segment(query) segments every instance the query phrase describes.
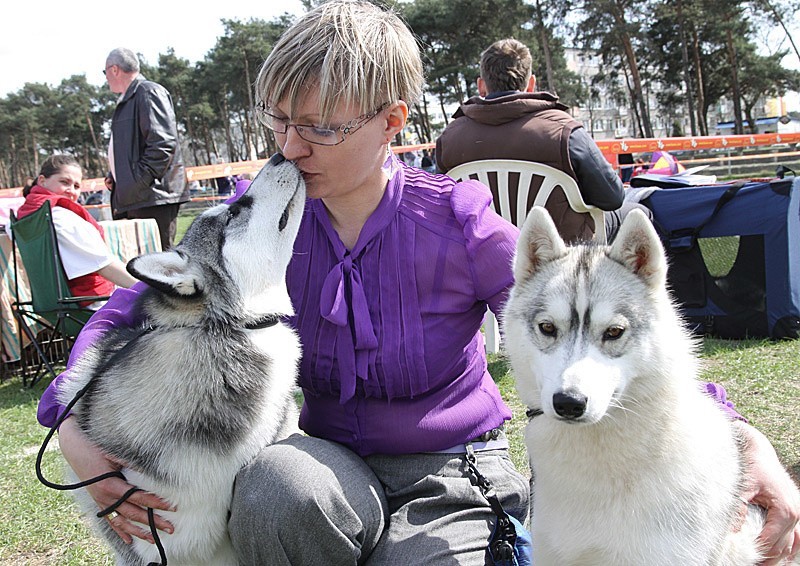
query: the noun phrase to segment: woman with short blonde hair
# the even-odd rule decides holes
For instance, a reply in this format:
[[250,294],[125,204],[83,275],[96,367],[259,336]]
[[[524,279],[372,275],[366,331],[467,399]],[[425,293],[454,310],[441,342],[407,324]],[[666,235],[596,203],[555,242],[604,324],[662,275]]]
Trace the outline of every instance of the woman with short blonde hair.
[[[493,211],[489,189],[473,180],[462,183],[406,165],[390,151],[390,145],[406,124],[409,108],[420,96],[423,80],[420,52],[414,36],[397,15],[368,2],[332,0],[307,13],[279,39],[263,65],[256,84],[258,118],[273,133],[285,159],[291,160],[303,175],[308,198],[287,274],[287,287],[297,314],[292,321],[304,348],[297,379],[305,397],[299,425],[306,435],[295,435],[266,448],[237,476],[228,529],[240,564],[264,565],[449,564],[484,566],[497,516],[468,471],[467,450],[474,452],[474,465],[493,485],[497,500],[510,515],[523,522],[528,514],[528,482],[512,465],[502,427],[512,416],[489,373],[481,327],[487,305],[498,314],[512,282],[511,263],[518,231]],[[119,506],[112,526],[125,539],[150,536],[137,525],[147,520],[144,505],[166,509],[158,494],[136,493]],[[76,470],[100,471],[109,465],[66,419],[59,432],[64,454]],[[132,304],[116,301],[95,320],[93,330],[136,319]],[[103,509],[114,502],[110,495],[130,486],[118,479],[87,488]],[[43,425],[57,412],[47,392],[39,410]],[[160,530],[171,528],[163,516],[154,516]]]

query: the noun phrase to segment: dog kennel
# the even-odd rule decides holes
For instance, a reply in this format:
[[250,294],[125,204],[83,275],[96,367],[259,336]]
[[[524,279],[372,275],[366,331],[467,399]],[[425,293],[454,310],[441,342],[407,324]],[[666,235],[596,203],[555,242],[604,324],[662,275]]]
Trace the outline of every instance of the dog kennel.
[[800,193],[800,179],[788,178],[769,181],[757,181],[655,190],[644,203],[652,209],[655,223],[667,251],[669,263],[669,284],[685,318],[696,332],[724,338],[767,337],[775,339],[796,338],[800,335]]

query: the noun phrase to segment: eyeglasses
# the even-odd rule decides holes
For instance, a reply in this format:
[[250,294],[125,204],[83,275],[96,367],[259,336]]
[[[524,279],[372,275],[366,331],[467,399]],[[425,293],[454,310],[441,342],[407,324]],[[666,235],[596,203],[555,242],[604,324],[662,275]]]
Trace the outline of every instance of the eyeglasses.
[[256,115],[262,124],[277,134],[285,135],[292,126],[299,136],[306,141],[318,145],[333,146],[341,143],[382,111],[389,106],[388,102],[383,104],[374,111],[357,117],[344,124],[334,128],[305,124],[291,123],[285,118],[281,118],[269,112],[269,108],[263,100],[256,105]]
[[108,68],[109,69],[113,67],[117,65],[110,65],[103,69],[103,72],[104,76],[107,75]]

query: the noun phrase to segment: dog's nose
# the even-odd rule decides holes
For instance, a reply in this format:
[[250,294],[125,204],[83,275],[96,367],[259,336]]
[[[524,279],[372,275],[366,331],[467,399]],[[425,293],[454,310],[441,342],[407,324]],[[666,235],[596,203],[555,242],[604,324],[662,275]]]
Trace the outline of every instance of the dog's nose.
[[585,413],[587,400],[586,396],[573,392],[568,391],[566,392],[558,392],[553,395],[553,407],[556,413],[563,418],[573,420],[579,418]]
[[275,153],[270,157],[269,164],[272,166],[276,166],[285,161],[287,159],[280,153]]

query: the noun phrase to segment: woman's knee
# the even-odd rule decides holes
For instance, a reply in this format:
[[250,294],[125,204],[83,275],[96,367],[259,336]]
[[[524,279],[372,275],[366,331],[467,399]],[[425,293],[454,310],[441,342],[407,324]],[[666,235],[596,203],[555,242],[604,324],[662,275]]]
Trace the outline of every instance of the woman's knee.
[[372,471],[361,458],[341,445],[312,437],[294,435],[288,439],[264,448],[254,460],[240,471],[236,479],[231,513],[274,519],[304,517],[306,521],[312,515],[340,514],[346,506],[362,520],[373,521],[375,515],[385,515],[387,506],[381,485]]
[[290,518],[292,514],[302,513],[307,506],[304,500],[313,500],[313,491],[308,484],[310,473],[299,473],[292,461],[292,448],[276,444],[263,449],[256,458],[242,469],[237,475],[235,483],[231,511],[233,521],[237,516],[269,518],[265,523],[280,525],[283,521],[273,521],[272,519]]
[[[294,557],[291,563],[311,564],[306,553],[315,552],[321,556],[363,557],[371,551],[383,530],[388,512],[384,493],[377,479],[361,458],[340,445],[305,436],[266,447],[255,460],[241,470],[236,479],[228,531],[241,559],[244,555],[257,558],[246,563],[264,563],[264,541],[280,542],[282,553]],[[297,536],[298,532],[315,533],[313,541]]]

